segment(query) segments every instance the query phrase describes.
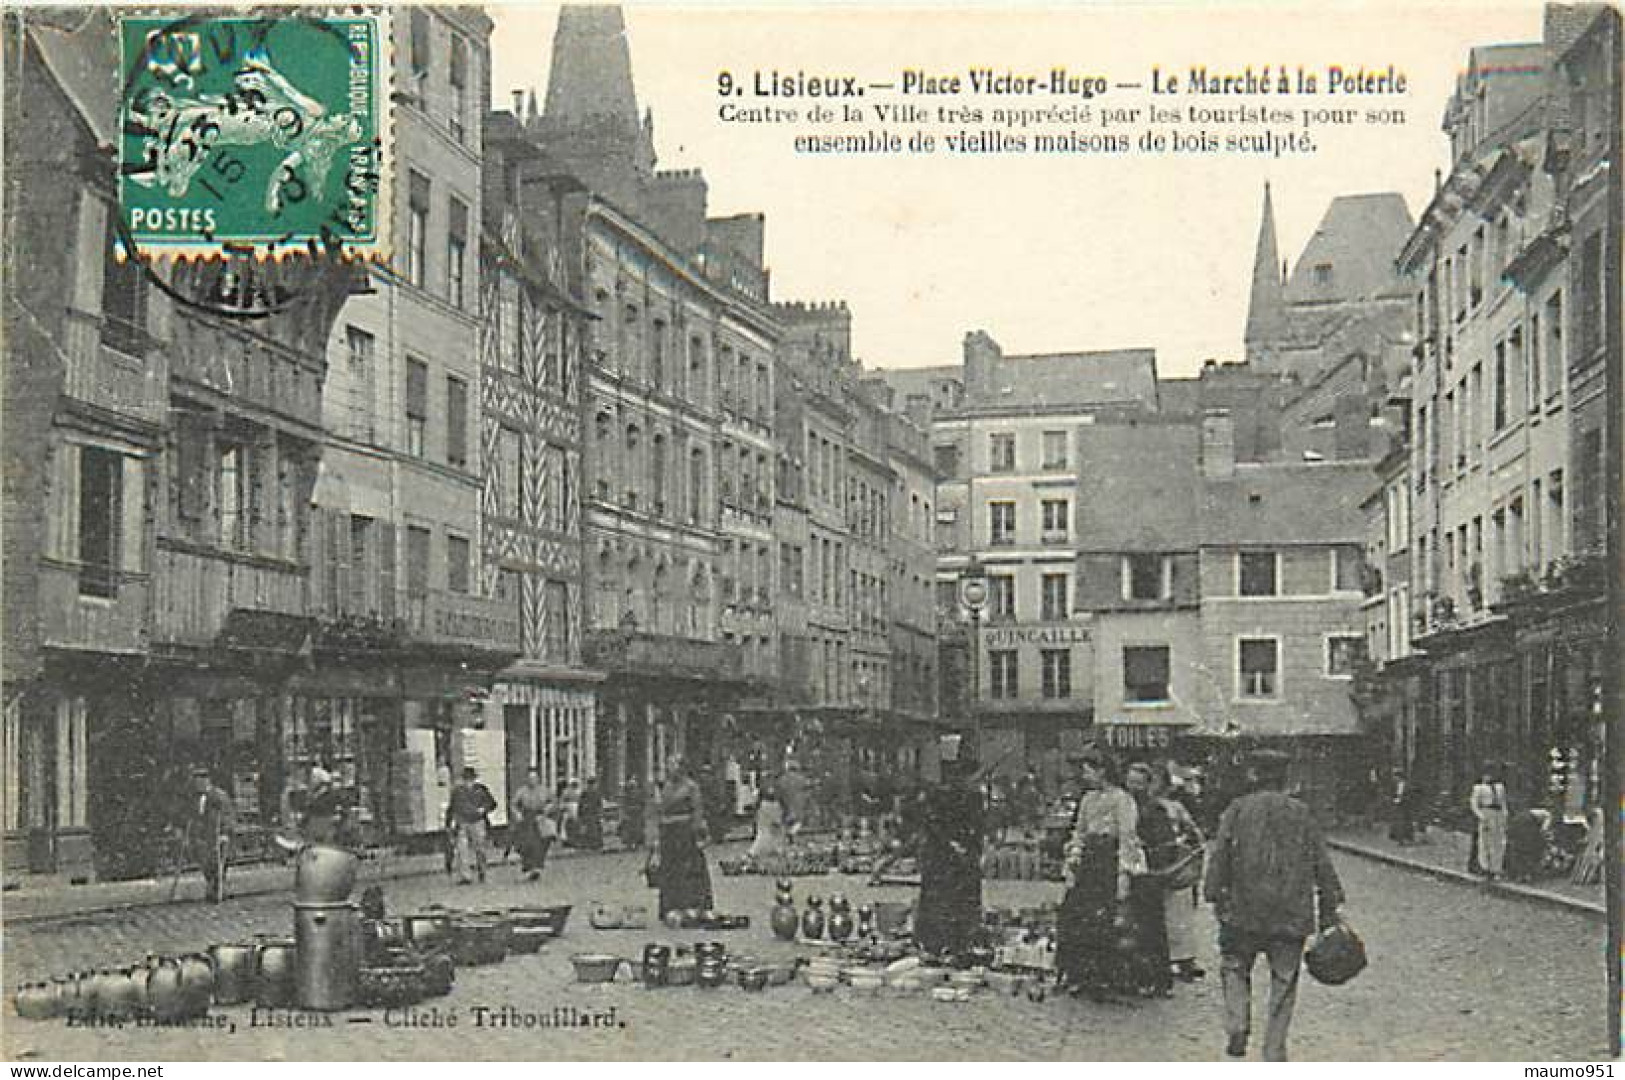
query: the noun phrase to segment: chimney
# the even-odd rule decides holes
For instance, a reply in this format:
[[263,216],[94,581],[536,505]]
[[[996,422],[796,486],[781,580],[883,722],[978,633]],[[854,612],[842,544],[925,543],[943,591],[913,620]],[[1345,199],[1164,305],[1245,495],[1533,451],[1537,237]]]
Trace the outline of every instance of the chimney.
[[1203,416],[1201,446],[1202,472],[1206,479],[1227,479],[1233,476],[1235,471],[1235,444],[1234,421],[1227,410],[1210,410]]
[[998,366],[1003,357],[1002,350],[996,340],[982,329],[966,333],[962,343],[965,395],[972,400],[987,399],[998,393]]
[[1342,461],[1368,459],[1371,455],[1370,410],[1365,398],[1359,394],[1346,394],[1339,397],[1334,406],[1334,459]]

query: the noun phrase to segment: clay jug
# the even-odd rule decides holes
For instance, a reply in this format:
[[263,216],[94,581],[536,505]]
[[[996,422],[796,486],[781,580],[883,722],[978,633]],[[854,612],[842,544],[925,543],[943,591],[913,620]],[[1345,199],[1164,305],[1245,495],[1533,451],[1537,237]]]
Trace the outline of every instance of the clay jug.
[[54,1014],[54,1000],[55,992],[50,985],[42,982],[24,983],[15,994],[14,1006],[19,1017],[32,1020],[51,1018]]
[[214,980],[213,968],[207,956],[200,954],[188,954],[180,958],[186,1015],[191,1017],[200,1016],[206,1013],[213,1000]]
[[788,893],[781,892],[770,914],[770,925],[775,936],[781,940],[790,941],[796,937],[800,921],[795,905]]
[[802,936],[809,940],[819,940],[823,938],[825,925],[825,917],[822,906],[823,900],[816,896],[810,896],[807,901],[808,905],[802,916],[801,927]]
[[837,894],[831,898],[827,932],[829,939],[841,944],[850,938],[855,928],[850,905],[844,896]]
[[642,962],[642,979],[646,987],[653,988],[665,986],[668,980],[672,951],[669,946],[656,943],[648,943],[644,948]]
[[108,971],[98,998],[101,1014],[111,1019],[122,1020],[132,1018],[140,1012],[145,995],[144,990],[137,987],[137,976],[135,967]]
[[221,1005],[232,1005],[244,1003],[252,997],[256,951],[254,945],[243,943],[230,943],[213,945],[209,951],[213,966],[214,982],[213,986],[215,1002]]
[[98,969],[89,977],[86,996],[89,1015],[97,1017],[119,1018],[121,1014],[119,1010],[124,1007],[127,994],[119,984],[123,981],[127,986],[128,976],[116,969]]
[[184,1018],[186,1005],[182,968],[179,960],[172,957],[162,957],[150,966],[147,980],[146,995],[148,1006],[155,1018],[161,1023],[175,1022]]
[[295,968],[296,946],[292,940],[268,939],[259,943],[255,966],[254,999],[256,1004],[266,1008],[287,1007],[293,1003],[295,996]]
[[355,883],[359,866],[358,857],[345,849],[322,844],[310,844],[301,850],[296,860],[295,892],[298,903],[335,903],[348,900]]

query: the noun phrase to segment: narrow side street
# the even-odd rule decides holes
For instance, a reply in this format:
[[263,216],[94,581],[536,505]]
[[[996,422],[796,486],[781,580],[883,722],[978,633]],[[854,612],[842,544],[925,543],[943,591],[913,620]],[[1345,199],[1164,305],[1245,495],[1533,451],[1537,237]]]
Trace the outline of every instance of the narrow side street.
[[[645,903],[639,854],[557,859],[539,887],[517,883],[513,866],[496,870],[489,885],[457,888],[436,875],[386,883],[391,911],[409,911],[431,902],[483,908],[544,898],[577,905],[567,933],[535,957],[513,957],[499,966],[462,970],[452,995],[418,1008],[419,1018],[456,1018],[456,1026],[388,1027],[382,1010],[333,1014],[330,1027],[253,1029],[248,1007],[215,1009],[226,1027],[207,1030],[68,1030],[58,1022],[18,1021],[8,1006],[3,1050],[9,1059],[119,1057],[132,1059],[459,1058],[853,1059],[1214,1060],[1220,1056],[1218,964],[1209,947],[1206,980],[1179,988],[1172,1000],[1109,1006],[1052,998],[1040,1003],[982,995],[963,1005],[910,998],[813,995],[800,985],[750,994],[735,988],[646,990],[636,985],[582,986],[573,982],[570,955],[590,950],[637,956],[646,941],[691,942],[713,937],[766,960],[794,950],[773,940],[765,924],[773,881],[761,876],[715,877],[719,908],[752,916],[752,929],[733,933],[593,931],[586,916],[592,902]],[[1604,1036],[1604,924],[1589,917],[1344,855],[1337,860],[1350,894],[1349,916],[1367,940],[1372,966],[1347,987],[1326,988],[1304,978],[1292,1045],[1303,1060],[1574,1060],[1599,1054]],[[288,933],[291,919],[285,895],[244,898],[216,907],[182,904],[19,927],[7,933],[7,984],[159,952],[189,951],[259,933]],[[617,1011],[615,1028],[505,1030],[474,1026],[476,1005],[550,1014],[555,1007]],[[844,892],[856,901],[905,895],[907,890],[870,888],[856,877],[797,878],[796,897]],[[1029,905],[1054,898],[1056,885],[998,880],[985,886],[987,904]]]

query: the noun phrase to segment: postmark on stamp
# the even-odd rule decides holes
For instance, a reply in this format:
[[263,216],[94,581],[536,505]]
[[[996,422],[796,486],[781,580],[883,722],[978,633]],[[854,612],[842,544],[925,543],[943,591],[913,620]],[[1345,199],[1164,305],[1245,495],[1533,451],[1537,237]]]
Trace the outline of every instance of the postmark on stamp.
[[380,11],[350,10],[338,15],[307,8],[275,14],[196,12],[180,19],[128,15],[121,19],[123,86],[119,151],[119,196],[127,237],[144,253],[275,257],[295,250],[363,257],[386,253],[389,170],[387,16]]

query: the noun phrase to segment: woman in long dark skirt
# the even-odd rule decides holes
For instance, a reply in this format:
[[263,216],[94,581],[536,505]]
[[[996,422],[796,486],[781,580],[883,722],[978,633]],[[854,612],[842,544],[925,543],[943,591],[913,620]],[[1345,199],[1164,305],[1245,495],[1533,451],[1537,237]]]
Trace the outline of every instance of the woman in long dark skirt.
[[659,911],[662,917],[671,912],[689,909],[708,910],[713,907],[713,894],[709,870],[700,844],[703,827],[703,799],[699,786],[681,758],[673,758],[657,800],[659,827],[657,853],[650,861],[652,882],[659,892]]
[[1181,855],[1172,821],[1167,811],[1153,793],[1152,768],[1144,763],[1134,763],[1127,772],[1127,789],[1135,800],[1137,812],[1137,833],[1145,855],[1148,873],[1134,877],[1131,882],[1128,909],[1135,944],[1133,962],[1135,989],[1146,996],[1167,996],[1172,990],[1172,974],[1165,911],[1165,883],[1159,872],[1171,867]]
[[1132,954],[1131,926],[1126,911],[1133,877],[1144,872],[1145,860],[1138,836],[1138,812],[1133,798],[1116,784],[1113,762],[1100,748],[1090,747],[1075,759],[1082,789],[1072,834],[1066,849],[1068,887],[1058,915],[1057,974],[1063,989],[1100,999],[1135,988],[1129,958]]

